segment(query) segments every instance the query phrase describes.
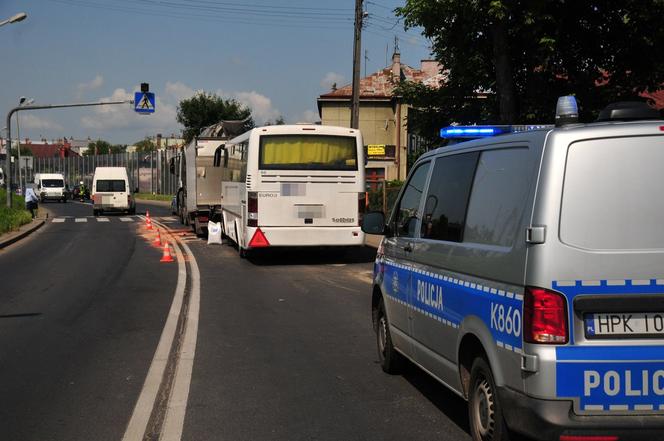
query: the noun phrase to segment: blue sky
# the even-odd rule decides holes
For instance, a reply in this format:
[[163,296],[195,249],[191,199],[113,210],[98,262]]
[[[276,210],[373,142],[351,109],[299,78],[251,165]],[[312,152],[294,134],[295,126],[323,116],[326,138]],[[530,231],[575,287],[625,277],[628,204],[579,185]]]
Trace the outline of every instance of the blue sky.
[[[157,94],[157,113],[151,116],[136,116],[129,106],[21,112],[21,138],[101,138],[116,143],[131,143],[157,133],[168,135],[181,132],[175,118],[178,100],[191,96],[198,89],[234,98],[250,106],[258,124],[282,115],[288,123],[317,118],[316,98],[335,82],[341,86],[350,82],[352,75],[352,53],[354,0],[286,0],[275,2],[261,0],[0,0],[0,20],[24,10],[29,17],[22,22],[0,27],[0,113],[3,123],[10,108],[17,104],[20,96],[34,97],[35,103],[48,104],[95,101],[110,98],[123,99],[136,90],[141,82],[149,82],[151,90]],[[421,59],[429,58],[428,42],[415,30],[405,31],[391,11],[404,0],[364,0],[369,16],[363,38],[363,49],[368,51],[367,74],[385,66],[394,48],[394,37],[398,36],[402,62],[418,68]],[[15,137],[15,117],[11,130]]]

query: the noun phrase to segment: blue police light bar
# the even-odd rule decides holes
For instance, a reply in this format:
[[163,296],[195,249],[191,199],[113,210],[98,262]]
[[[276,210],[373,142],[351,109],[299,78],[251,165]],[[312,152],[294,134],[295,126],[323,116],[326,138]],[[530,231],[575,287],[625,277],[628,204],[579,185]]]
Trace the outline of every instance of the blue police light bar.
[[448,139],[461,138],[476,138],[494,136],[511,132],[511,126],[451,126],[440,129],[440,137]]

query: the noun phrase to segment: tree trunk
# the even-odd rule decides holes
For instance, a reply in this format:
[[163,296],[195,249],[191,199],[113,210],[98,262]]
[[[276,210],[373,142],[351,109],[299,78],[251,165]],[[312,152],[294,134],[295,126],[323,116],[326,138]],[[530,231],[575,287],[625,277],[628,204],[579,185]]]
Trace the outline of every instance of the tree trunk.
[[504,20],[497,19],[492,28],[494,62],[496,77],[496,85],[499,102],[499,118],[501,123],[506,124],[513,124],[517,122],[516,95],[515,86],[512,69],[512,63],[510,57],[510,50],[506,24]]

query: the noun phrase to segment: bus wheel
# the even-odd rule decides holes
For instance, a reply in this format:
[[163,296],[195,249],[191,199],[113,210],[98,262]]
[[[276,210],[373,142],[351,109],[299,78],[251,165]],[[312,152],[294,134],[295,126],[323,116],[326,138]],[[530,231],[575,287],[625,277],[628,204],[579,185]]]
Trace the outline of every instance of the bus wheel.
[[397,374],[401,372],[404,362],[404,358],[394,347],[391,339],[391,335],[389,329],[389,324],[382,298],[378,306],[377,329],[377,345],[379,361],[383,371],[389,374]]
[[503,417],[502,410],[498,400],[497,390],[491,370],[488,364],[484,358],[479,357],[474,360],[471,371],[468,405],[471,435],[474,441],[509,441],[509,433]]

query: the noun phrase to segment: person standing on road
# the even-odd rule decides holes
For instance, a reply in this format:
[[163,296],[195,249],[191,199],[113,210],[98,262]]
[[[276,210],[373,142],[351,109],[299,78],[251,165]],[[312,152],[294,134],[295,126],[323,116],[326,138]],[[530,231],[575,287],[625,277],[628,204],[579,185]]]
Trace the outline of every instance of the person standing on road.
[[32,218],[35,219],[35,211],[38,207],[38,198],[33,188],[31,187],[26,188],[25,197],[26,209],[30,210]]

